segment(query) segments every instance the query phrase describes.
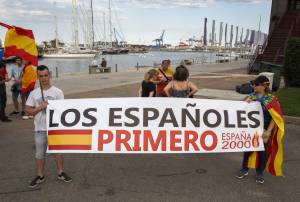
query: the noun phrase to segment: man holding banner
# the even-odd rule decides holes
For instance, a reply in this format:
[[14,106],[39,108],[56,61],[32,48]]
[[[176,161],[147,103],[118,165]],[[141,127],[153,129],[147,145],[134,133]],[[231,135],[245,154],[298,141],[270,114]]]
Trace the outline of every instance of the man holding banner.
[[[37,75],[40,82],[40,87],[32,91],[29,96],[26,103],[26,112],[30,115],[35,116],[34,121],[35,129],[36,161],[37,171],[37,175],[28,186],[32,188],[36,187],[45,180],[44,174],[45,154],[48,146],[47,139],[46,113],[46,109],[48,104],[48,100],[55,100],[64,99],[64,95],[62,91],[55,87],[50,84],[50,73],[48,67],[41,65],[37,67]],[[71,182],[72,180],[67,174],[63,172],[63,156],[57,154],[54,156],[55,160],[58,174],[57,178],[65,182]]]
[[284,122],[282,113],[280,107],[279,103],[276,97],[271,94],[269,87],[270,83],[268,78],[264,76],[259,76],[251,83],[254,89],[254,93],[250,94],[246,99],[247,102],[257,101],[261,104],[263,112],[264,118],[263,125],[264,129],[263,136],[264,146],[265,150],[257,152],[245,152],[243,159],[242,168],[236,176],[239,179],[241,179],[248,175],[249,168],[256,168],[256,181],[259,185],[264,183],[263,172],[265,169],[271,174],[275,176],[282,176],[283,151],[282,142],[281,142],[284,135]]

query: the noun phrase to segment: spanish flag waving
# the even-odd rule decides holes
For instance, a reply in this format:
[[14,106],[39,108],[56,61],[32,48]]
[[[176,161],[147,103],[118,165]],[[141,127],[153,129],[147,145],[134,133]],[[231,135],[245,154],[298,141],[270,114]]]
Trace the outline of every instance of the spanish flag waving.
[[[264,104],[268,110],[271,116],[275,123],[275,126],[270,137],[267,148],[266,149],[266,165],[265,169],[271,174],[275,176],[283,176],[282,168],[283,160],[283,150],[282,141],[284,134],[284,121],[282,112],[277,97],[273,96],[274,95],[270,95],[264,100]],[[259,156],[257,152],[253,152],[248,161],[248,167],[251,168],[256,168],[258,165],[258,160]]]
[[26,94],[27,93],[34,89],[36,83],[37,77],[36,69],[33,65],[29,64],[26,64],[23,69],[22,76],[21,85],[22,83],[22,88],[21,90],[22,94]]
[[0,22],[0,25],[8,29],[6,33],[4,45],[5,47],[5,57],[16,56],[22,58],[22,59],[27,61],[33,65],[36,66],[38,65],[38,53],[37,48],[32,30],[29,30],[14,26],[11,26]]

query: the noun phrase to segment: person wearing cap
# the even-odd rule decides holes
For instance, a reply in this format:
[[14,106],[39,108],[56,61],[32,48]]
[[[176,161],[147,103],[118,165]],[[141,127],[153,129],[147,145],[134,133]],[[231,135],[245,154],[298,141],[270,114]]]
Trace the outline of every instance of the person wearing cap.
[[256,168],[256,183],[260,184],[264,184],[264,179],[263,174],[264,170],[275,176],[282,176],[283,151],[282,144],[282,140],[284,133],[284,124],[283,115],[277,98],[272,93],[270,89],[270,83],[268,78],[264,76],[258,76],[255,80],[251,82],[254,92],[245,98],[245,102],[250,102],[257,101],[261,103],[264,118],[263,127],[264,127],[264,131],[262,135],[265,150],[257,152],[245,152],[243,156],[242,168],[235,177],[241,179],[247,176],[249,168]]

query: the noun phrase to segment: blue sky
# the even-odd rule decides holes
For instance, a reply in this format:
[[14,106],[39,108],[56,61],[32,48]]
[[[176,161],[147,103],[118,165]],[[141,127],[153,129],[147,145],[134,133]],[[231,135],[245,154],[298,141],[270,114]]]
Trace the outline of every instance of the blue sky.
[[[151,44],[153,39],[158,38],[164,28],[166,31],[165,38],[165,42],[177,45],[180,40],[185,40],[194,36],[199,39],[203,34],[204,18],[208,17],[208,31],[211,32],[211,23],[214,18],[216,21],[216,30],[218,34],[219,24],[221,21],[230,25],[238,26],[251,29],[258,29],[259,19],[260,15],[262,18],[261,28],[263,32],[268,32],[271,7],[271,0],[112,0],[112,19],[114,27],[121,32],[129,43],[142,43]],[[54,38],[54,15],[56,15],[58,20],[58,33],[61,40],[68,42],[72,42],[72,0],[56,0],[56,8],[52,0],[0,0],[0,8],[1,14],[0,21],[33,30],[37,41],[49,40]],[[96,40],[103,40],[103,12],[108,16],[107,6],[108,8],[108,0],[94,0],[95,14],[95,20]],[[89,0],[77,0],[79,5],[80,21],[80,41],[83,42],[83,30],[88,22],[86,15],[88,12]],[[5,33],[5,29],[0,28],[0,38],[3,40]],[[108,33],[108,24],[106,27]],[[109,38],[107,32],[107,39]]]

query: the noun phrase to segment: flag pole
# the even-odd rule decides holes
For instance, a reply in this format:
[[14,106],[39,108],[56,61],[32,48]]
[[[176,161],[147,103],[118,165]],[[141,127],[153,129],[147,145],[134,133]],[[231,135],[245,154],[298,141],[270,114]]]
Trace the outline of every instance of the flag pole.
[[2,26],[8,29],[12,28],[13,27],[4,23],[0,22],[0,26]]
[[43,92],[42,85],[40,80],[39,78],[39,83],[41,91],[42,99],[44,103],[45,100],[44,93]]

